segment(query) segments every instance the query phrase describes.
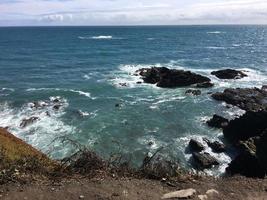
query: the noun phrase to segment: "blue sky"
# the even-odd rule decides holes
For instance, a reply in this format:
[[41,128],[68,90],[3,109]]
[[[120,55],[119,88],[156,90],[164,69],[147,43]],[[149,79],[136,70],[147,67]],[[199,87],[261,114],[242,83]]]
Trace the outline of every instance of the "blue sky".
[[267,24],[267,0],[136,0],[132,1],[126,0],[0,0],[0,26],[27,25],[157,25],[202,24]]

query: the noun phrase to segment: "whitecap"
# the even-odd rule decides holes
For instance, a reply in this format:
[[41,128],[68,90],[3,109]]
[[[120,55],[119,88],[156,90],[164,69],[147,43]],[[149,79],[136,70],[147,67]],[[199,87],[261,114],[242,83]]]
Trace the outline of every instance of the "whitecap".
[[114,36],[106,35],[98,35],[100,36],[96,36],[90,37],[93,39],[112,39],[113,37]]
[[207,32],[207,34],[220,34],[225,32],[217,31],[210,31],[212,32]]

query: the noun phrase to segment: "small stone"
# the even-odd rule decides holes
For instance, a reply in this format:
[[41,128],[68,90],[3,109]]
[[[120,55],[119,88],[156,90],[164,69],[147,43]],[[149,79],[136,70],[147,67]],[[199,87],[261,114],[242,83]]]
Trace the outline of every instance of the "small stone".
[[219,193],[218,191],[214,189],[211,189],[206,192],[206,193],[208,197],[213,197],[220,194]]
[[201,200],[208,200],[208,196],[206,195],[198,195],[198,199]]
[[85,198],[82,194],[81,196],[80,194],[79,199],[84,199]]
[[190,189],[182,190],[177,191],[169,193],[163,195],[161,199],[170,199],[175,198],[180,199],[189,198],[193,196],[196,192],[196,190],[191,188]]

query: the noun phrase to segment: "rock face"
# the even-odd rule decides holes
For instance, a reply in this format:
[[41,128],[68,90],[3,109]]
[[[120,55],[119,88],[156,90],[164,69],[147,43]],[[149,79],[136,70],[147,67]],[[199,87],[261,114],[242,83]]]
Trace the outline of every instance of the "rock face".
[[202,139],[207,143],[210,148],[216,153],[221,153],[226,151],[226,146],[224,144],[217,141],[212,142],[208,139],[206,138]]
[[216,100],[225,102],[232,105],[237,106],[242,109],[248,111],[252,111],[267,110],[267,92],[263,87],[262,89],[256,88],[239,88],[235,89],[227,89],[223,91],[225,92],[220,93],[216,93],[211,96]]
[[228,69],[223,69],[225,70],[214,71],[210,73],[213,75],[214,75],[220,79],[240,79],[244,77],[248,77],[247,76],[244,72],[238,70]]
[[219,128],[223,128],[227,126],[229,122],[229,120],[218,115],[214,115],[211,119],[207,121],[207,123],[210,127]]
[[223,129],[223,133],[225,138],[234,143],[235,143],[242,140],[243,141],[248,139],[251,137],[259,136],[266,128],[267,130],[267,111],[263,111],[255,112],[247,111],[244,115],[229,122],[228,126]]
[[201,91],[199,90],[194,90],[190,89],[186,91],[185,94],[188,94],[196,96],[201,95]]
[[201,75],[193,73],[189,71],[178,70],[174,69],[169,69],[165,67],[153,67],[151,68],[145,68],[141,69],[136,72],[137,74],[141,75],[145,83],[155,84],[159,87],[166,88],[171,88],[189,86],[195,84],[208,82],[212,81],[210,79]]
[[267,151],[267,130],[263,131],[262,135],[257,137],[251,138],[248,140],[244,142],[240,142],[240,146],[241,152],[230,164],[227,169],[227,172],[231,174],[239,174],[244,175],[250,177],[257,177],[261,178],[265,177],[265,176],[267,172],[267,155],[266,157]]
[[204,146],[199,142],[193,139],[191,139],[189,143],[189,147],[192,152],[200,152],[204,150]]
[[215,165],[219,165],[219,162],[215,159],[217,158],[215,158],[208,153],[204,152],[206,153],[193,153],[193,157],[196,163],[196,167],[200,169],[206,169],[211,168]]

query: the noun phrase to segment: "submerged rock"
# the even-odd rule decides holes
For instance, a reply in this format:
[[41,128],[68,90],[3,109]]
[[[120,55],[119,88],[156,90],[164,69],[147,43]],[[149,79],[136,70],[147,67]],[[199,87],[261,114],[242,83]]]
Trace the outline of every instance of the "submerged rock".
[[27,119],[23,119],[21,123],[20,122],[20,127],[24,128],[32,124],[38,120],[40,120],[40,118],[38,117],[31,117]]
[[204,150],[204,146],[199,142],[193,139],[191,139],[189,143],[189,147],[192,152],[200,152]]
[[201,95],[201,91],[200,90],[196,90],[190,89],[186,91],[185,94],[188,94],[196,96]]
[[193,157],[197,168],[202,169],[206,169],[211,168],[216,165],[219,165],[219,163],[216,158],[215,158],[208,153],[204,152],[206,153],[193,153]]
[[209,88],[214,86],[214,84],[209,81],[207,82],[205,82],[196,84],[196,87],[199,88]]
[[266,128],[267,130],[267,111],[264,111],[254,112],[249,111],[240,117],[230,121],[228,125],[229,126],[224,127],[223,131],[224,137],[230,141],[235,143],[239,141],[244,141],[250,138],[251,137],[259,136]]
[[166,88],[171,88],[188,86],[199,83],[209,82],[212,81],[208,78],[198,74],[193,73],[189,71],[179,70],[173,69],[169,69],[165,67],[154,67],[150,68],[144,68],[137,71],[138,74],[141,75],[145,83],[155,84],[159,87]]
[[217,78],[222,79],[240,79],[244,77],[248,77],[246,76],[248,75],[243,72],[239,70],[227,69],[223,69],[225,70],[220,70],[211,72],[211,74],[216,76]]
[[215,114],[211,119],[207,121],[207,124],[211,127],[219,128],[223,128],[227,126],[229,122],[229,120],[220,116]]
[[242,109],[248,111],[252,111],[267,110],[267,92],[265,89],[253,88],[237,88],[235,89],[225,89],[224,92],[220,92],[212,94],[212,97],[216,100],[225,102],[232,105],[237,106]]
[[205,141],[212,150],[213,151],[216,153],[221,153],[226,151],[226,146],[224,144],[217,141],[212,142],[208,139],[206,138],[202,139]]

